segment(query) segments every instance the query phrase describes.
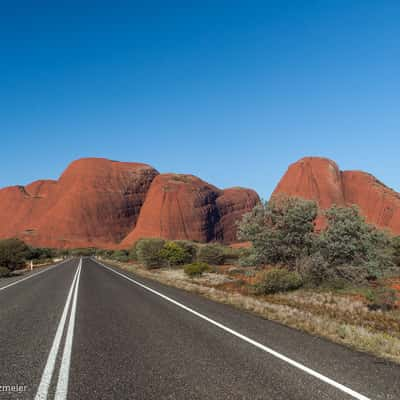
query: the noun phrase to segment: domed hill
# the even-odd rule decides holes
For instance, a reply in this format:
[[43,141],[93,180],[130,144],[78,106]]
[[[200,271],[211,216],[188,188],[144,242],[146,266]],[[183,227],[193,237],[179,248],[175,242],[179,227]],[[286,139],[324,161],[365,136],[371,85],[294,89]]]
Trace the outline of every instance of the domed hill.
[[237,234],[237,228],[236,223],[241,220],[243,214],[250,211],[260,200],[259,195],[253,190],[236,187],[223,190],[221,196],[217,198],[217,206],[220,211],[220,226],[222,230],[222,236],[225,243],[231,243],[237,241],[236,232]]
[[129,247],[137,240],[144,237],[161,237],[169,239],[189,239],[203,242],[218,240],[227,242],[236,240],[236,227],[234,223],[245,212],[249,211],[259,200],[258,196],[254,191],[246,189],[233,189],[221,190],[192,175],[162,174],[156,177],[152,183],[139,217],[136,227],[121,243],[121,247]]
[[327,159],[314,157],[304,158],[289,166],[287,171],[274,191],[273,196],[282,193],[291,196],[296,196],[314,200],[323,208],[328,208],[333,204],[342,205],[345,203],[342,185],[341,174],[336,163]]
[[400,234],[400,194],[388,188],[371,175],[363,172],[353,171],[340,171],[336,163],[328,159],[316,157],[308,157],[300,160],[290,166],[274,191],[272,197],[283,194],[285,195],[301,197],[307,199],[315,200],[323,210],[334,204],[339,205],[357,205],[367,221],[377,226],[390,229],[394,234]]
[[75,161],[67,168],[58,181],[39,181],[25,187],[11,187],[0,190],[0,237],[19,236],[33,245],[53,247],[106,246],[119,242],[135,225],[139,212],[151,182],[158,173],[154,168],[145,164],[116,162],[104,159],[88,158]]
[[343,171],[342,176],[345,200],[349,204],[357,204],[369,221],[377,226],[390,229],[394,234],[400,234],[400,194],[389,188],[379,181],[372,175],[361,171]]
[[97,158],[87,158],[73,161],[57,181],[45,180],[36,181],[26,186],[16,186],[0,189],[0,238],[18,237],[35,246],[52,247],[117,247],[125,237],[124,244],[132,244],[138,237],[149,236],[161,236],[172,239],[181,238],[203,241],[217,240],[226,241],[235,241],[236,231],[235,221],[245,212],[250,210],[258,200],[257,194],[251,190],[241,189],[230,189],[223,191],[191,175],[160,174],[152,167],[145,164],[120,162]]
[[0,238],[18,236],[25,234],[29,234],[37,224],[37,220],[48,210],[50,204],[49,199],[49,194],[53,191],[56,181],[37,181],[27,186],[18,186],[8,187],[0,190]]

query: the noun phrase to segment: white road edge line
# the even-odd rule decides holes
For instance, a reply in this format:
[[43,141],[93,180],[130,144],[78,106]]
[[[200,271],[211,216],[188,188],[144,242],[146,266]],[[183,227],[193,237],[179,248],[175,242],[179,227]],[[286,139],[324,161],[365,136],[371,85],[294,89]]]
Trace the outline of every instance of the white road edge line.
[[55,399],[58,400],[62,400],[67,399],[70,366],[74,331],[76,316],[77,300],[78,296],[80,276],[82,267],[82,257],[80,260],[78,277],[76,282],[72,305],[67,331],[63,353],[61,364],[59,371],[58,381],[56,390]]
[[55,265],[38,272],[34,274],[32,274],[26,277],[13,282],[8,285],[1,287],[0,286],[0,291],[4,290],[10,287],[20,283],[34,277],[39,275],[43,273],[51,270],[70,260],[71,259],[67,259]]
[[35,398],[35,400],[46,400],[48,395],[48,391],[50,386],[53,374],[58,352],[60,345],[69,308],[76,281],[80,270],[80,263],[74,276],[67,298],[61,318],[59,322],[55,336],[48,357],[41,379]]
[[175,305],[189,312],[223,330],[262,350],[300,370],[316,378],[349,395],[358,400],[371,400],[371,399],[357,392],[306,366],[250,338],[212,319],[177,301],[143,284],[109,267],[94,259],[91,259],[98,264],[133,283]]

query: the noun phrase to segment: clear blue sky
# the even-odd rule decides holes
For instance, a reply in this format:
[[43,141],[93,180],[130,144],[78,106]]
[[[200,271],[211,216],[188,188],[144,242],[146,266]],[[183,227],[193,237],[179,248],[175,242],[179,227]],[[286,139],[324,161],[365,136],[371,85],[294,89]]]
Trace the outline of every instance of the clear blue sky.
[[24,184],[39,178],[56,178],[72,159],[90,156],[150,163],[162,172],[193,173],[220,187],[239,186],[253,187],[266,199],[289,164],[306,155],[326,156],[337,161],[342,169],[364,169],[399,191],[400,119],[400,1],[382,1],[303,1],[146,1],[68,1],[62,6],[59,1],[2,2],[0,21],[0,106],[1,163],[0,187],[15,184]]

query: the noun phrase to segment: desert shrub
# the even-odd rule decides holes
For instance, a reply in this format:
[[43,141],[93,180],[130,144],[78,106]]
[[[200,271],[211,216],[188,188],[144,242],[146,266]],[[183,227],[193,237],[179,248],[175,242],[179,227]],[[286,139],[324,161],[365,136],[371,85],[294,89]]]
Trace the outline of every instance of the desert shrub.
[[116,250],[111,254],[111,258],[114,260],[121,262],[125,262],[129,261],[129,252],[126,250]]
[[30,250],[28,246],[22,241],[18,239],[5,239],[0,241],[0,266],[6,268],[10,270],[15,270],[24,267],[25,264],[30,255]]
[[238,264],[240,258],[247,249],[239,248],[234,248],[227,246],[221,246],[223,251],[224,261],[223,259],[224,264]]
[[88,257],[96,255],[96,253],[97,249],[93,248],[74,248],[76,249],[71,249],[69,253],[72,256],[78,257],[76,256]]
[[28,259],[33,260],[50,260],[55,257],[57,253],[54,249],[48,248],[41,248],[31,247],[30,246],[29,251]]
[[184,247],[177,243],[173,241],[168,241],[164,243],[163,247],[160,251],[160,256],[165,264],[170,267],[177,265],[181,265],[191,259],[190,255]]
[[384,232],[366,223],[356,207],[340,207],[334,206],[325,212],[328,224],[327,228],[320,235],[317,246],[322,255],[336,276],[341,277],[350,281],[360,281],[368,279],[375,279],[382,276],[393,267],[392,256],[390,249],[390,237]]
[[198,247],[194,242],[187,240],[177,240],[173,242],[175,243],[179,246],[184,249],[186,256],[184,263],[191,263],[195,261],[197,253]]
[[137,246],[136,248],[137,243],[137,241],[128,251],[128,256],[129,260],[134,261],[138,261],[137,252]]
[[102,258],[112,258],[114,251],[109,249],[96,249],[95,255]]
[[371,310],[379,310],[388,311],[393,309],[396,305],[397,297],[396,292],[394,289],[382,286],[377,288],[371,289],[366,293],[366,297],[369,303],[368,306]]
[[202,262],[196,262],[194,263],[188,264],[184,266],[184,271],[188,276],[192,278],[201,276],[204,272],[206,272],[210,270],[210,266],[206,263]]
[[304,282],[311,286],[318,286],[324,283],[324,282],[331,281],[335,279],[334,275],[328,263],[321,253],[317,251],[313,254],[305,256],[297,260],[296,264],[295,269],[301,276]]
[[71,250],[69,249],[58,249],[56,250],[55,251],[55,256],[60,256],[58,257],[66,258],[71,256]]
[[318,213],[316,202],[308,201],[297,198],[279,197],[263,204],[259,204],[249,213],[244,215],[242,220],[238,226],[238,239],[251,242],[254,250],[253,260],[258,264],[283,264],[293,268],[297,260],[313,252],[315,236],[314,231],[314,222]]
[[241,249],[241,251],[237,264],[242,267],[249,267],[256,266],[259,264],[258,260],[257,255],[253,248],[249,248],[247,249]]
[[4,267],[0,267],[0,278],[2,277],[6,277],[10,276],[11,272],[8,268]]
[[395,265],[400,267],[400,236],[397,236],[392,239],[393,261]]
[[222,246],[218,244],[208,244],[206,245],[200,246],[197,255],[197,260],[200,262],[209,264],[214,265],[222,265],[224,262],[224,251],[223,246]]
[[258,294],[272,294],[280,292],[284,292],[297,289],[303,285],[303,281],[301,276],[296,272],[290,271],[286,269],[282,268],[273,268],[263,274],[262,278],[256,285]]
[[136,253],[138,261],[144,265],[145,267],[150,269],[155,268],[161,267],[165,261],[161,255],[161,250],[164,248],[165,240],[157,238],[150,238],[148,239],[140,239],[136,244]]

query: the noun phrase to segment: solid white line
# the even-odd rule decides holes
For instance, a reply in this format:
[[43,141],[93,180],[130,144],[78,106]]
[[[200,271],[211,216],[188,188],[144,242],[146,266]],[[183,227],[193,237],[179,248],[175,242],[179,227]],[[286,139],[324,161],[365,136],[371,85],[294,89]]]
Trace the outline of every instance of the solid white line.
[[70,260],[68,259],[67,259],[51,267],[45,269],[41,271],[34,274],[32,274],[26,277],[19,280],[13,282],[8,285],[1,287],[0,286],[0,291],[4,290],[10,287],[20,283],[34,277],[39,275],[43,273],[51,270]]
[[58,352],[60,345],[68,312],[68,311],[76,281],[80,270],[80,266],[78,266],[71,285],[64,308],[62,315],[57,328],[56,334],[53,341],[52,345],[41,379],[35,398],[35,400],[46,400],[48,395],[48,391],[50,386],[53,374]]
[[56,400],[63,400],[67,398],[70,366],[71,357],[73,340],[76,315],[77,300],[79,288],[80,275],[82,266],[82,259],[81,257],[79,267],[79,271],[75,287],[71,311],[68,325],[64,348],[63,355],[59,372],[58,380],[55,397]]
[[218,322],[171,298],[115,270],[93,259],[97,263],[107,269],[133,283],[175,305],[193,314],[219,328],[268,353],[277,358],[302,371],[320,380],[349,395],[358,400],[371,400],[371,399],[347,387],[296,361],[244,335]]

